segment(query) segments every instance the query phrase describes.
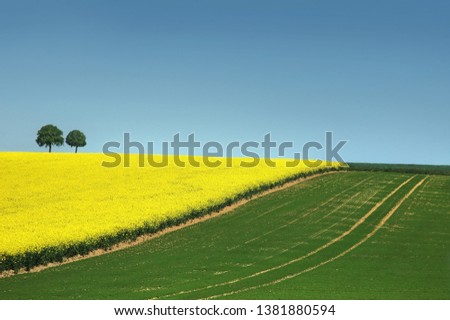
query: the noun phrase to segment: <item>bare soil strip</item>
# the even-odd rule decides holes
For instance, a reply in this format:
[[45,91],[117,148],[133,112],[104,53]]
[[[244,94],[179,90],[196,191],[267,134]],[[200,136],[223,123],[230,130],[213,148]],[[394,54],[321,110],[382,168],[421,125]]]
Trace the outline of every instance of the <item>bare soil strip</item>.
[[[181,294],[191,293],[203,290],[232,284],[270,272],[287,266],[296,262],[300,261],[313,255],[325,249],[335,243],[341,240],[346,236],[352,232],[360,225],[374,212],[400,189],[416,176],[412,176],[398,186],[385,197],[381,200],[373,207],[351,227],[346,231],[337,237],[331,240],[327,243],[312,251],[304,255],[284,263],[252,274],[247,276],[224,282],[195,289],[183,291],[158,297],[156,299],[162,298],[166,298],[175,296]],[[227,294],[221,294],[223,295],[214,296],[206,298],[206,299],[219,297],[229,295]]]
[[[276,284],[314,270],[339,258],[344,256],[367,241],[369,239],[381,228],[384,226],[384,225],[403,203],[428,177],[427,175],[413,187],[383,218],[372,231],[368,234],[361,240],[346,250],[335,256],[312,267],[308,268],[296,273],[292,274],[271,282],[234,291],[216,295],[205,298],[206,299],[211,299],[218,298],[235,294]],[[394,192],[407,182],[413,178],[411,178],[395,190],[392,192]],[[386,198],[383,201],[391,196],[394,193],[392,193]]]
[[327,172],[314,174],[305,178],[301,178],[291,181],[254,195],[247,199],[240,200],[220,210],[204,216],[190,220],[180,225],[169,227],[156,233],[141,236],[132,241],[124,241],[113,246],[107,250],[99,249],[92,251],[88,254],[83,256],[80,255],[68,258],[61,262],[50,263],[46,265],[38,266],[33,268],[28,271],[23,268],[16,273],[13,271],[5,271],[0,274],[0,278],[4,278],[19,274],[39,272],[46,269],[59,266],[78,261],[125,249],[140,244],[144,242],[161,236],[174,231],[214,218],[230,212],[239,207],[253,200],[264,196],[287,188],[307,180],[310,180],[324,175],[340,173],[346,173],[346,171],[329,171]]

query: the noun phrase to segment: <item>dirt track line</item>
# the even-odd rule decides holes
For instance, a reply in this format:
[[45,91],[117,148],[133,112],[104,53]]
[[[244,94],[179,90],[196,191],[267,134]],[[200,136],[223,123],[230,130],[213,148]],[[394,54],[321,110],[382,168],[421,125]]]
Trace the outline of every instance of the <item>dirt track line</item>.
[[296,262],[300,261],[313,255],[323,250],[342,239],[356,229],[360,225],[375,211],[386,201],[401,188],[415,177],[417,176],[415,175],[406,180],[398,186],[385,197],[381,200],[370,210],[362,217],[349,229],[343,233],[339,236],[331,240],[327,243],[316,249],[302,256],[279,265],[251,274],[251,275],[224,282],[200,288],[190,290],[180,291],[176,293],[169,294],[158,297],[150,298],[151,299],[155,299],[166,298],[176,296],[182,294],[191,293],[199,291],[218,287],[232,284],[264,274],[287,266]]
[[[317,211],[318,208],[322,208],[325,204],[326,203],[314,208],[315,209],[306,213],[308,214],[303,214],[303,215],[294,219],[279,227],[266,232],[258,236],[244,242],[244,245],[248,244],[252,242],[260,239],[263,238],[268,235],[274,233],[291,225],[297,222],[301,219],[309,215],[313,212]],[[333,213],[340,209],[354,198],[360,194],[360,192],[357,192],[356,194],[347,199],[345,199],[343,203],[331,210],[330,213],[326,215],[328,216]],[[321,220],[321,219],[318,220],[312,223],[315,223]],[[331,201],[327,201],[326,204],[327,204]],[[335,198],[334,196],[333,199]]]
[[[352,216],[353,212],[345,216],[335,223],[317,232],[311,236],[309,238],[314,239],[325,232],[326,232],[333,228],[337,225],[348,219]],[[371,201],[377,194],[380,190],[375,190],[370,196],[354,209],[355,212]],[[388,184],[392,183],[395,180],[389,180]],[[315,224],[323,219],[319,219],[314,222]],[[360,192],[356,193],[360,195]],[[326,215],[329,216],[329,214]]]
[[[341,257],[344,256],[367,241],[369,239],[383,226],[403,203],[428,177],[427,175],[413,187],[383,218],[372,231],[368,234],[361,240],[346,250],[335,256],[312,267],[308,268],[296,273],[289,275],[274,281],[259,285],[241,289],[239,290],[216,295],[205,298],[206,299],[212,299],[231,295],[251,290],[269,286],[277,284],[286,280],[291,279],[307,272],[312,271]],[[413,178],[406,181],[407,182]]]
[[[301,216],[294,219],[285,224],[280,226],[275,229],[270,230],[247,241],[242,244],[237,245],[230,248],[226,251],[232,251],[243,246],[244,245],[260,239],[268,235],[285,228],[310,215],[333,201],[338,198],[343,194],[355,188],[373,178],[373,175],[364,179],[352,186],[340,192],[324,202],[317,206],[308,210],[303,214]],[[285,206],[283,205],[276,208],[278,209]]]
[[[352,216],[354,212],[350,212],[352,213],[346,215],[340,219],[340,220],[325,228],[318,231],[310,236],[310,239],[314,239],[326,232],[332,229],[339,224],[345,221],[351,216]],[[375,192],[358,206],[355,210],[355,211],[360,209],[363,206],[369,202],[377,194],[377,190]],[[316,223],[322,219],[320,219],[314,222],[315,223]],[[359,195],[360,193],[359,191],[355,196]],[[328,217],[331,214],[327,214]],[[337,210],[333,210],[332,213],[333,211],[335,212]],[[343,205],[339,206],[342,207],[342,206]]]
[[[306,243],[303,241],[301,241],[290,247],[284,249],[278,253],[270,256],[265,257],[262,261],[266,261],[269,260],[274,257],[280,255],[289,251],[297,247],[301,244],[302,244]],[[358,210],[363,206],[369,202],[376,195],[378,191],[375,191],[374,193],[359,205],[357,210]],[[329,230],[332,227],[338,224],[339,222],[337,222],[331,226],[317,232],[312,236],[309,238],[314,238],[313,236],[317,234],[318,235],[324,232]],[[338,208],[340,208],[344,205],[350,200],[354,198],[362,192],[357,192],[357,193],[344,201],[346,202],[338,206]],[[363,180],[359,183],[350,188],[345,190],[344,192],[350,190],[371,178],[373,178],[373,176]],[[340,222],[344,221],[350,216],[353,214],[351,214],[347,216],[340,220]],[[284,228],[286,225],[282,226],[276,230]],[[294,221],[290,221],[288,225],[292,224]],[[296,221],[300,219],[298,219],[298,218],[294,220]],[[255,263],[250,264],[254,266]],[[324,205],[320,205],[321,208]],[[340,194],[343,192],[339,193]],[[325,201],[328,202],[330,201]],[[337,210],[332,210],[335,211]],[[246,243],[249,241],[245,242]]]
[[314,221],[313,223],[317,223],[327,218],[328,217],[332,214],[339,210],[349,203],[356,197],[358,197],[361,193],[362,192],[357,192],[352,196],[344,201],[339,205],[337,206],[332,210],[324,216]]
[[83,256],[76,256],[68,258],[62,262],[55,262],[40,266],[35,267],[27,271],[23,268],[16,273],[13,271],[8,271],[0,272],[0,279],[12,276],[16,274],[23,274],[39,272],[43,270],[94,257],[132,247],[147,241],[186,227],[214,218],[230,212],[239,207],[251,201],[272,193],[282,190],[302,182],[330,174],[345,173],[348,171],[329,171],[327,172],[320,172],[306,177],[302,177],[297,179],[272,188],[254,195],[249,198],[240,200],[220,210],[207,215],[189,220],[184,223],[164,229],[156,233],[141,236],[132,241],[125,241],[117,244],[106,250],[102,249],[97,249],[92,251],[88,254]]
[[[323,203],[318,207],[314,207],[314,208],[307,210],[315,212],[321,207],[333,201],[335,200],[333,199],[339,198],[340,195],[349,191],[370,180],[374,178],[374,174],[364,179],[344,190],[343,190],[329,199]],[[258,219],[267,214],[286,206],[295,201],[293,200],[292,200],[285,203],[284,204],[270,210],[256,216],[255,219]],[[309,213],[308,213],[303,216],[305,216],[309,215]]]

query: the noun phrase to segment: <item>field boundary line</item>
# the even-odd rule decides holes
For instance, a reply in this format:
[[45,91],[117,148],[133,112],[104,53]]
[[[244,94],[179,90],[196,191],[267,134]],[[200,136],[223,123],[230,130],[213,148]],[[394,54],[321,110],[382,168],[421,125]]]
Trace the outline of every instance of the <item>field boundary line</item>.
[[[367,234],[364,238],[349,248],[337,255],[329,259],[309,268],[303,270],[299,272],[286,276],[277,280],[266,283],[259,285],[241,289],[239,290],[216,295],[211,296],[203,299],[212,299],[231,295],[251,290],[269,286],[277,284],[284,281],[314,270],[324,265],[336,260],[352,251],[364,243],[374,235],[378,230],[384,226],[384,225],[398,209],[409,197],[429,176],[426,176],[420,181],[393,207],[390,210],[381,220],[371,232]],[[415,176],[408,180],[408,181],[415,177]]]
[[189,290],[181,291],[174,293],[152,298],[153,299],[172,297],[177,295],[195,292],[232,284],[248,279],[285,267],[289,265],[307,258],[327,248],[333,244],[341,240],[356,229],[360,225],[365,222],[367,218],[389,199],[393,195],[400,189],[418,175],[415,175],[404,181],[386,196],[377,203],[362,217],[349,229],[342,233],[342,234],[316,249],[304,255],[276,266],[257,272],[247,276],[208,286],[200,288]]
[[46,265],[42,265],[34,267],[27,271],[23,267],[16,273],[12,270],[0,272],[0,279],[13,276],[17,274],[26,274],[38,272],[51,268],[87,259],[109,253],[118,251],[138,245],[147,241],[184,228],[228,213],[239,207],[243,206],[249,202],[272,193],[283,190],[290,187],[305,181],[332,174],[345,173],[350,173],[346,170],[340,170],[338,171],[331,171],[315,173],[306,177],[301,177],[297,179],[290,181],[253,195],[251,197],[242,199],[227,206],[222,209],[200,217],[191,219],[183,223],[163,229],[155,233],[143,235],[131,241],[124,241],[114,245],[106,250],[104,249],[96,249],[87,254],[82,256],[80,255],[67,258],[62,262],[53,262]]

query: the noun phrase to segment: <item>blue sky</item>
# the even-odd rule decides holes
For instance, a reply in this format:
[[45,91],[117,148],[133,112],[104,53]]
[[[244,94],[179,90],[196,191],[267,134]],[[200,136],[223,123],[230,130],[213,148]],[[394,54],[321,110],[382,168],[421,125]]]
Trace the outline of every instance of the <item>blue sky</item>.
[[[0,0],[0,151],[46,151],[35,144],[36,132],[41,126],[50,123],[57,125],[66,134],[73,129],[79,129],[87,135],[88,145],[79,151],[100,152],[104,143],[113,140],[121,141],[123,132],[130,132],[132,139],[142,142],[170,140],[178,132],[185,137],[193,131],[201,142],[213,140],[221,142],[261,140],[268,131],[276,141],[293,141],[298,150],[309,140],[325,141],[325,131],[333,131],[335,139],[350,140],[340,153],[346,161],[450,164],[450,5],[449,1],[233,1],[79,1],[40,1]],[[54,151],[71,152],[70,147],[54,148]]]

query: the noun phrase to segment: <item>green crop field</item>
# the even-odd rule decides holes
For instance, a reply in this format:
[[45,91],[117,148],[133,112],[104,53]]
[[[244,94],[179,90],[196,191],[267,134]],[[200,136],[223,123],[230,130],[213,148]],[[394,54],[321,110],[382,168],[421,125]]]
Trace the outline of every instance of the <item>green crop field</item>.
[[351,171],[323,175],[256,199],[226,214],[178,230],[130,248],[44,270],[37,273],[21,274],[0,280],[0,299],[450,299],[450,176],[384,172]]

